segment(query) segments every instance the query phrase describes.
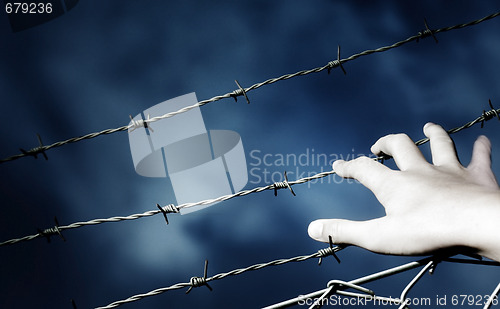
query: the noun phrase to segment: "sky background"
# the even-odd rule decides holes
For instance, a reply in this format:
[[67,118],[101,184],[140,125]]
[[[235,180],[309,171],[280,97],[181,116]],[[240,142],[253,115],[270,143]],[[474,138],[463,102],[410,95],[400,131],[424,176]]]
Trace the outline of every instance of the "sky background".
[[[424,17],[434,29],[474,20],[500,10],[497,1],[226,1],[101,1],[82,0],[71,11],[47,23],[13,34],[6,13],[0,13],[0,105],[3,111],[0,156],[6,157],[36,146],[38,132],[46,144],[100,130],[127,125],[130,117],[162,101],[195,91],[200,101],[235,90],[235,78],[245,87],[287,73],[323,66],[336,58],[338,44],[343,58],[364,50],[392,44],[424,30]],[[367,188],[334,177],[319,183],[294,186],[296,197],[283,190],[276,197],[269,191],[233,199],[188,215],[170,215],[168,227],[161,215],[133,221],[104,224],[65,231],[66,243],[54,236],[50,245],[44,238],[0,248],[0,308],[71,308],[71,298],[81,308],[92,308],[202,275],[205,258],[209,261],[208,276],[275,259],[311,254],[326,246],[307,237],[307,225],[317,218],[346,218],[359,221],[384,216],[383,208]],[[212,130],[232,130],[241,134],[250,174],[247,189],[282,179],[263,181],[264,172],[298,171],[304,176],[330,169],[329,164],[258,164],[258,158],[316,153],[342,158],[369,153],[370,146],[382,135],[404,132],[416,140],[423,137],[422,126],[429,120],[452,129],[478,117],[490,100],[500,108],[500,17],[475,26],[437,35],[438,45],[431,37],[384,53],[366,56],[344,64],[347,76],[337,69],[287,80],[249,92],[250,106],[243,100],[226,99],[200,107],[207,127]],[[126,133],[117,133],[47,151],[50,160],[26,158],[0,165],[0,241],[21,237],[54,226],[54,215],[62,226],[79,221],[145,212],[175,201],[168,180],[142,177],[135,174]],[[202,286],[185,295],[182,289],[126,305],[122,308],[259,308],[326,287],[330,279],[350,280],[416,259],[378,255],[351,246],[339,253],[340,266],[329,256],[319,268],[316,260],[273,267],[210,283],[213,292]],[[441,263],[433,276],[426,275],[410,294],[412,298],[460,295],[489,295],[498,283],[500,268]],[[468,164],[474,139],[484,133],[493,141],[493,171],[500,176],[500,122],[491,119],[482,130],[479,125],[453,136],[462,162]],[[381,295],[398,296],[417,271],[365,285]],[[428,144],[421,149],[429,159]]]

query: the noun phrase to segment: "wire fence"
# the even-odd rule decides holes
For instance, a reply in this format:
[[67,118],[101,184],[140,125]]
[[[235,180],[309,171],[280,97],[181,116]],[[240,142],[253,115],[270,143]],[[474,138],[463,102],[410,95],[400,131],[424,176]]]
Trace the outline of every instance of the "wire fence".
[[[303,302],[309,299],[315,299],[310,303],[310,308],[320,308],[331,294],[336,294],[361,299],[384,302],[397,305],[402,309],[408,305],[408,293],[423,276],[428,271],[433,272],[439,262],[463,263],[496,266],[500,266],[498,262],[454,258],[447,256],[433,256],[405,264],[346,282],[341,280],[332,280],[328,282],[327,288],[273,305],[266,308],[282,308]],[[333,69],[339,67],[346,73],[343,63],[374,53],[384,52],[411,42],[432,36],[437,43],[436,34],[475,25],[498,16],[498,12],[473,21],[449,27],[431,30],[425,20],[425,29],[406,39],[387,46],[361,52],[344,59],[340,59],[340,45],[338,48],[337,59],[329,62],[323,66],[312,69],[284,75],[244,88],[236,81],[238,89],[234,91],[202,101],[174,112],[155,117],[137,121],[132,120],[129,125],[88,134],[47,145],[43,145],[42,138],[38,135],[39,146],[28,150],[20,149],[22,153],[0,160],[0,164],[28,156],[36,157],[41,155],[48,159],[46,151],[53,148],[101,136],[148,126],[150,123],[171,117],[208,103],[231,97],[236,100],[240,96],[244,96],[249,104],[247,92],[279,81],[301,76]],[[0,243],[0,247],[43,237],[50,241],[51,236],[58,235],[64,239],[62,231],[91,225],[137,219],[163,214],[168,225],[167,214],[178,213],[181,209],[223,201],[255,193],[271,190],[277,195],[277,190],[288,189],[295,196],[292,186],[332,175],[336,173],[332,170],[292,181],[288,181],[286,173],[283,181],[223,196],[194,203],[161,206],[157,203],[157,209],[138,214],[112,217],[104,219],[95,219],[83,222],[77,222],[67,225],[59,225],[56,218],[54,227],[38,231],[38,233]],[[208,277],[208,261],[205,262],[204,273],[202,277],[193,276],[188,282],[179,283],[142,294],[137,294],[126,299],[114,302],[98,309],[106,309],[137,301],[169,291],[186,288],[188,294],[193,288],[205,286],[211,290],[210,282],[273,266],[319,258],[319,265],[322,259],[331,255],[340,262],[336,254],[345,247],[333,246],[330,240],[330,246],[311,254],[257,264]],[[398,298],[381,296],[360,285],[394,275],[417,267],[423,267],[418,273],[404,288]],[[448,134],[453,134],[479,123],[483,126],[486,121],[495,118],[500,119],[500,109],[495,109],[489,100],[490,110],[485,111],[475,119],[459,127],[448,130]],[[484,308],[488,308],[498,302],[496,295],[500,292],[500,282],[485,301]],[[418,146],[425,144],[429,140],[425,138],[414,143]],[[373,159],[382,161],[391,157],[380,156]]]
[[244,89],[237,80],[236,82],[238,89],[231,92],[198,102],[193,105],[185,107],[177,111],[154,117],[136,121],[132,119],[130,124],[116,128],[103,130],[99,132],[90,133],[79,137],[74,137],[48,145],[44,145],[40,136],[38,135],[39,146],[27,150],[21,149],[21,153],[0,160],[0,163],[4,163],[19,159],[24,157],[31,156],[35,158],[41,153],[47,161],[48,157],[46,151],[58,147],[77,142],[102,136],[148,126],[148,124],[180,114],[209,103],[232,97],[236,100],[240,96],[244,96],[247,102],[250,103],[247,92],[257,89],[263,86],[272,84],[276,82],[314,73],[318,73],[327,70],[329,74],[331,70],[338,67],[346,74],[343,64],[361,57],[376,53],[384,52],[401,46],[413,41],[418,41],[421,39],[432,36],[437,43],[438,41],[435,35],[440,33],[472,26],[497,17],[500,15],[500,11],[470,22],[452,26],[431,30],[424,19],[425,29],[406,39],[393,44],[375,49],[366,50],[343,59],[340,58],[340,45],[338,48],[337,59],[329,62],[325,65],[312,69],[299,71],[291,74],[286,74],[279,77],[268,79]]
[[[376,303],[384,305],[395,304],[402,308],[409,304],[408,293],[423,276],[427,271],[433,273],[438,263],[443,262],[473,264],[489,266],[500,266],[499,262],[456,258],[445,256],[432,256],[398,266],[359,278],[347,282],[342,280],[332,280],[328,282],[327,288],[284,301],[264,308],[271,309],[284,308],[295,305],[310,305],[310,308],[318,308],[327,303],[330,295],[337,294],[354,298],[355,303],[351,302],[347,305],[363,305]],[[320,259],[318,264],[321,265],[321,259],[332,255],[341,263],[335,253],[346,248],[335,246],[331,246],[309,255],[298,256],[286,259],[280,259],[264,263],[257,264],[208,277],[208,262],[205,261],[204,273],[203,277],[191,277],[189,282],[177,283],[167,287],[160,288],[144,293],[134,295],[125,299],[114,302],[95,309],[110,309],[126,304],[138,301],[170,291],[187,288],[186,293],[197,287],[205,286],[212,291],[212,287],[207,284],[212,281],[220,280],[226,277],[240,275],[247,272],[294,262],[301,262],[316,258]],[[395,275],[424,265],[421,270],[403,289],[399,297],[386,297],[378,295],[373,291],[359,285]],[[499,284],[488,297],[484,297],[484,308],[488,308],[492,305],[498,304]],[[353,289],[360,292],[345,291],[348,289]],[[465,299],[456,299],[457,304]]]
[[[335,294],[349,297],[355,301],[349,301],[349,305],[364,305],[368,304],[391,305],[399,305],[399,309],[406,308],[412,301],[407,295],[428,270],[432,274],[439,262],[461,263],[494,266],[500,266],[500,263],[492,261],[483,261],[480,257],[472,255],[479,258],[478,260],[452,258],[448,256],[434,256],[401,265],[369,275],[346,282],[342,280],[332,280],[328,282],[327,288],[284,301],[264,308],[269,309],[285,308],[294,305],[310,305],[309,309],[320,308],[330,302],[330,295]],[[280,259],[264,263],[257,264],[208,277],[208,262],[205,261],[204,273],[203,277],[191,277],[189,282],[177,283],[167,287],[157,289],[141,294],[137,294],[122,300],[117,301],[95,309],[109,309],[174,290],[187,288],[187,294],[194,288],[204,286],[212,290],[209,282],[223,279],[230,276],[234,276],[272,266],[277,266],[293,262],[300,262],[315,258],[319,258],[318,264],[321,265],[322,259],[331,255],[340,263],[340,258],[335,254],[346,247],[334,246],[330,237],[330,246],[309,255],[298,256],[286,259]],[[395,275],[419,267],[423,267],[414,278],[407,284],[398,297],[387,297],[378,295],[373,291],[359,285]],[[291,186],[335,174],[334,171],[328,171],[294,181],[289,182],[285,175],[285,181],[240,192],[230,196],[224,196],[217,199],[198,202],[190,204],[179,205],[178,208],[189,207],[226,200],[234,197],[274,189],[276,194],[278,189],[289,189],[295,195]],[[450,135],[479,124],[484,127],[484,122],[494,118],[500,119],[500,109],[495,109],[489,100],[490,111],[484,110],[479,117],[460,126],[447,131]],[[487,309],[494,305],[498,304],[498,295],[500,291],[500,281],[491,294],[485,294],[481,301],[485,304],[483,308]],[[451,300],[454,305],[470,303],[468,299],[458,297]],[[428,142],[429,138],[424,138],[414,142],[418,147]],[[388,156],[380,156],[373,159],[382,161],[391,158]],[[424,305],[430,305],[428,297],[419,301],[425,301]],[[166,219],[166,210],[154,212],[158,213],[163,212]],[[173,209],[171,205],[167,205],[169,209]],[[346,291],[350,289],[359,292]]]
[[[433,307],[432,300],[428,297],[412,299],[408,297],[408,293],[425,274],[426,272],[433,273],[440,262],[475,264],[494,266],[500,266],[498,262],[464,259],[450,257],[436,256],[432,256],[388,269],[372,274],[346,282],[342,280],[332,280],[328,282],[327,288],[310,293],[263,308],[264,309],[274,309],[283,308],[298,304],[301,305],[309,305],[309,309],[316,308],[320,308],[325,305],[332,303],[331,295],[334,294],[350,297],[347,302],[342,301],[342,305],[363,306],[369,304],[388,306],[386,305],[399,305],[399,309],[406,308],[410,305],[428,306]],[[403,289],[398,297],[386,297],[378,295],[375,292],[359,285],[378,280],[398,274],[419,267],[423,267],[416,275]],[[484,304],[485,309],[489,308],[493,305],[498,304],[498,295],[500,288],[500,281],[491,294],[485,294],[479,303],[476,296],[472,303],[467,295],[457,295],[450,300],[453,306],[468,304],[472,305]],[[348,289],[358,290],[358,292],[346,291]]]
[[158,289],[142,294],[137,294],[126,299],[114,302],[106,306],[95,308],[98,309],[106,309],[115,308],[121,305],[141,300],[148,297],[158,295],[171,290],[175,290],[185,288],[189,289],[185,292],[188,293],[195,287],[206,286],[211,289],[208,282],[222,279],[231,276],[239,275],[249,271],[257,270],[272,266],[277,266],[293,262],[300,262],[316,258],[320,258],[318,264],[321,264],[323,258],[332,255],[339,261],[335,253],[343,249],[342,247],[330,245],[328,248],[322,249],[315,253],[309,255],[299,256],[287,259],[280,259],[264,263],[257,264],[223,273],[217,274],[211,277],[207,277],[208,262],[205,261],[204,273],[203,277],[191,277],[189,282],[175,284],[168,287]]
[[[65,230],[106,223],[117,222],[132,220],[163,214],[167,224],[169,223],[167,216],[170,213],[179,213],[180,209],[193,207],[201,205],[206,205],[252,194],[270,190],[274,190],[274,194],[277,195],[277,191],[281,189],[289,189],[294,196],[295,194],[292,188],[293,185],[302,184],[336,174],[333,170],[330,170],[289,182],[285,171],[284,176],[284,181],[274,183],[264,186],[256,187],[252,189],[239,191],[233,194],[221,196],[220,197],[191,203],[186,203],[178,205],[171,204],[164,206],[157,205],[157,209],[138,214],[134,214],[127,216],[118,216],[107,218],[97,219],[81,222],[77,222],[60,226],[55,218],[56,226],[42,230],[38,230],[37,234],[30,235],[19,238],[8,240],[0,243],[0,246],[10,245],[25,241],[33,240],[37,238],[44,237],[49,241],[51,236],[58,235],[64,240],[64,238],[61,232]],[[500,121],[500,109],[495,109],[489,100],[490,110],[483,110],[482,114],[473,120],[468,122],[461,126],[448,130],[448,134],[453,134],[461,131],[480,123],[482,128],[485,122],[496,117]],[[430,141],[427,137],[414,142],[418,146],[422,145]],[[380,156],[373,159],[381,161],[389,159],[389,156]]]

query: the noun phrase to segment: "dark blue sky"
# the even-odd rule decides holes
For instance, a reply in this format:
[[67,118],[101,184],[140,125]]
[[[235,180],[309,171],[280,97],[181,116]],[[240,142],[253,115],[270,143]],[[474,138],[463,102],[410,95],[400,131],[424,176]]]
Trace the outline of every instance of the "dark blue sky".
[[[425,17],[431,28],[439,28],[477,19],[500,10],[496,1],[421,1],[417,2],[315,1],[154,1],[80,1],[74,9],[50,22],[13,34],[6,13],[0,13],[0,102],[3,112],[0,157],[6,157],[37,145],[36,133],[47,143],[127,124],[130,117],[160,102],[194,91],[200,101],[235,90],[235,78],[245,87],[287,73],[322,66],[335,58],[339,44],[342,57],[393,43],[422,31]],[[330,169],[328,165],[312,161],[313,154],[340,158],[368,153],[376,139],[388,133],[407,132],[413,139],[423,138],[422,127],[429,120],[451,129],[475,118],[488,108],[488,99],[500,108],[500,17],[476,26],[437,35],[439,43],[430,38],[379,54],[367,56],[345,64],[346,76],[338,69],[283,81],[248,93],[251,103],[227,99],[201,107],[207,129],[233,130],[241,134],[250,174],[247,188],[268,184],[263,175],[277,175],[288,169],[290,179]],[[79,308],[92,308],[202,275],[204,259],[209,259],[208,276],[257,263],[316,252],[326,246],[310,239],[307,234],[308,222],[320,218],[347,218],[361,221],[385,214],[373,195],[361,185],[332,178],[321,183],[294,186],[297,197],[281,190],[276,198],[270,191],[231,200],[189,215],[171,215],[169,227],[160,216],[133,221],[92,226],[65,232],[66,242],[54,237],[49,245],[42,239],[0,248],[0,308],[71,308],[70,299],[75,299]],[[141,177],[135,173],[126,133],[119,133],[47,151],[49,160],[27,158],[0,165],[0,241],[36,233],[36,229],[52,227],[56,215],[61,225],[92,219],[131,214],[155,209],[155,205],[174,202],[168,180]],[[182,289],[123,306],[129,308],[260,307],[323,288],[330,279],[349,280],[406,262],[412,258],[380,256],[355,247],[340,252],[341,266],[328,257],[319,268],[314,260],[266,269],[210,283],[214,291],[201,287],[186,295]],[[427,276],[412,292],[412,297],[431,297],[456,294],[489,295],[498,282],[500,268],[441,264],[433,276]],[[482,129],[477,126],[454,136],[462,163],[468,164],[473,141],[480,133],[489,136],[493,144],[493,170],[500,176],[500,122],[492,120]],[[397,296],[415,272],[367,285],[379,294]],[[284,163],[258,164],[259,160],[305,155],[312,160],[306,164]],[[420,147],[428,158],[428,146]]]

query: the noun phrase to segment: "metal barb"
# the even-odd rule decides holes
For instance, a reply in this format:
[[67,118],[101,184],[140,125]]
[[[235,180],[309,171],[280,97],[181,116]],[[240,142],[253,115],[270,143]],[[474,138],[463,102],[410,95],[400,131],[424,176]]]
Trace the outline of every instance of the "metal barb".
[[287,174],[286,170],[284,173],[284,178],[285,180],[281,182],[275,182],[274,185],[274,195],[277,196],[277,190],[279,189],[283,189],[288,188],[295,197],[296,195],[288,181]]
[[[435,34],[477,25],[483,22],[500,16],[500,12],[496,12],[482,18],[465,23],[438,29],[430,30],[425,20],[426,29],[404,40],[393,43],[393,44],[363,51],[341,60],[339,55],[338,59],[323,66],[288,74],[266,80],[252,85],[245,89],[241,88],[235,91],[200,101],[193,105],[182,108],[176,111],[170,112],[153,118],[145,122],[152,122],[171,117],[188,111],[194,108],[200,107],[206,104],[224,99],[230,97],[237,98],[235,96],[244,95],[249,103],[246,92],[257,89],[266,85],[270,85],[280,81],[286,80],[297,77],[320,72],[331,67],[341,66],[343,62],[351,61],[361,57],[377,53],[381,53],[404,45],[412,41],[418,40],[427,36],[432,35],[437,42]],[[99,136],[112,134],[134,129],[134,125],[129,124],[121,127],[94,132],[60,141],[44,147],[44,150],[46,150],[81,141],[95,138]],[[0,164],[19,159],[28,155],[32,155],[30,151],[21,150],[22,154],[17,154],[0,160]],[[340,46],[337,53],[340,54]]]
[[[186,203],[175,206],[179,209],[182,209],[192,207],[199,205],[205,205],[217,202],[225,201],[233,198],[245,196],[251,194],[273,189],[275,190],[275,195],[277,195],[276,190],[280,188],[281,183],[276,183],[237,192],[231,195],[225,195],[217,198],[209,199],[192,203]],[[134,214],[127,216],[118,216],[91,220],[83,222],[77,222],[67,225],[61,227],[62,230],[72,229],[99,224],[122,221],[131,220],[153,216],[159,214],[158,210],[151,210],[141,213]],[[302,184],[317,179],[329,176],[335,174],[335,171],[331,170],[331,171],[324,172],[292,181],[288,185]],[[448,134],[454,134],[480,123],[484,118],[483,114],[475,119],[466,123],[461,126],[447,130]],[[10,245],[25,241],[30,241],[43,235],[39,234],[29,235],[23,237],[0,242],[0,246]],[[415,145],[420,146],[430,141],[428,138],[423,138],[415,142]],[[491,111],[487,111],[486,115],[496,115]],[[283,182],[283,188],[289,188]],[[495,111],[500,114],[500,109]],[[374,159],[381,159],[378,157]],[[500,17],[500,12],[498,14]]]
[[149,132],[154,132],[154,131],[149,122],[151,121],[150,115],[148,114],[146,119],[144,121],[143,119],[144,127],[144,128],[149,130]]
[[239,83],[236,79],[235,82],[237,85],[239,89],[238,89],[232,92],[230,96],[234,98],[237,103],[237,97],[243,95],[245,98],[247,102],[247,104],[250,104],[250,102],[245,90]]
[[191,286],[189,288],[186,292],[187,295],[194,287],[199,287],[205,285],[210,291],[214,290],[208,285],[207,280],[207,276],[208,260],[205,260],[204,273],[203,277],[191,277],[190,282]]
[[337,55],[337,59],[328,63],[328,67],[327,71],[329,75],[331,70],[331,69],[336,67],[340,67],[345,75],[347,74],[346,71],[343,66],[342,63],[340,56],[340,45],[338,45]]
[[332,235],[329,235],[329,247],[327,248],[322,249],[318,250],[318,254],[320,255],[318,263],[318,267],[319,266],[322,264],[322,258],[326,257],[327,256],[332,255],[337,261],[340,265],[341,262],[337,255],[335,253],[335,249],[339,248],[337,247],[333,247]]
[[156,204],[157,208],[160,210],[163,215],[167,225],[169,224],[169,222],[167,217],[167,213],[179,213],[179,209],[174,204],[170,204],[163,207],[162,207],[158,204]]
[[131,122],[131,123],[128,127],[130,131],[128,132],[132,132],[135,130],[143,127],[151,132],[155,132],[154,131],[149,124],[149,123],[151,119],[149,114],[148,114],[146,119],[134,120],[132,116],[133,115],[129,115]]
[[45,160],[48,160],[48,157],[46,153],[45,152],[45,148],[42,141],[41,137],[38,133],[37,135],[37,137],[39,144],[39,146],[31,149],[29,150],[25,150],[21,148],[20,149],[21,152],[26,156],[33,156],[36,160],[38,155],[38,154],[42,154],[44,156]]
[[38,229],[37,228],[39,235],[46,237],[46,238],[49,244],[51,241],[51,236],[55,235],[59,235],[63,241],[67,241],[66,240],[62,234],[60,228],[59,229],[59,224],[57,218],[58,217],[54,217],[55,225],[53,228],[49,228],[44,230]]
[[500,120],[500,116],[498,112],[494,107],[491,101],[491,99],[489,99],[489,105],[491,109],[488,111],[483,110],[482,118],[481,123],[481,128],[485,127],[484,126],[484,122],[489,120],[495,117]]
[[391,159],[392,157],[382,152],[381,152],[377,155],[379,156],[375,159],[377,160],[382,164],[384,164],[385,160]]
[[491,111],[495,116],[496,117],[500,120],[500,116],[499,114],[492,104],[491,99],[489,99],[489,105],[491,109]]
[[430,36],[432,36],[437,44],[438,42],[438,41],[434,33],[429,27],[426,19],[424,17],[424,22],[425,28],[424,30],[419,32],[418,35],[419,36],[416,41],[417,41],[418,43],[420,38],[424,38]]

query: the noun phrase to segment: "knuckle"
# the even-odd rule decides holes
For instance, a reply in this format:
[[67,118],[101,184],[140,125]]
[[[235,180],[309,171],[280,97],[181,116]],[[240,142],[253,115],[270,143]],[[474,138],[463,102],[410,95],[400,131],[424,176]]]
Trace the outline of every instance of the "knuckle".
[[407,134],[403,133],[398,133],[400,134],[395,134],[393,138],[394,138],[395,142],[401,143],[405,143],[412,140],[410,138]]
[[330,227],[329,236],[331,236],[333,244],[340,244],[341,242],[342,237],[341,236],[341,224],[340,224],[337,222],[333,223],[332,223]]
[[403,133],[398,133],[396,134],[392,134],[388,135],[383,138],[383,142],[385,145],[385,147],[391,149],[395,147],[400,147],[398,146],[410,143],[413,143],[411,139],[407,134]]
[[362,168],[367,166],[371,164],[373,160],[366,156],[362,156],[358,157],[352,161],[351,161],[354,166]]

